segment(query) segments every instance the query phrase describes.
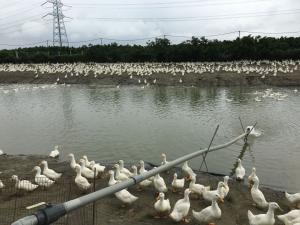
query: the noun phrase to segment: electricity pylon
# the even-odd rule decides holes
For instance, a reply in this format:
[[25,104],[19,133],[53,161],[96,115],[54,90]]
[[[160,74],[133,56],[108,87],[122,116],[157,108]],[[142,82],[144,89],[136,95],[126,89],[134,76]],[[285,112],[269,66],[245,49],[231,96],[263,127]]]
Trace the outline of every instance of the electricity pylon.
[[58,46],[62,47],[64,45],[69,46],[68,38],[65,26],[64,20],[65,16],[63,13],[62,7],[65,5],[60,1],[62,0],[47,0],[46,2],[41,5],[43,5],[47,3],[49,3],[53,4],[53,12],[51,13],[46,14],[43,18],[49,15],[52,16],[53,16],[53,46]]

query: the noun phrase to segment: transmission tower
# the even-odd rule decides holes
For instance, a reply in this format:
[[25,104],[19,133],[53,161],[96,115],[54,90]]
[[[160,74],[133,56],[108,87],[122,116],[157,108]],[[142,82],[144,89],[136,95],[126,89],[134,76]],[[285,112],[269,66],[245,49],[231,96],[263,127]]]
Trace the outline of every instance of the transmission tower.
[[53,46],[58,46],[62,47],[63,45],[68,46],[69,46],[68,38],[65,26],[64,19],[66,17],[63,13],[63,9],[62,9],[64,5],[61,1],[62,0],[47,0],[46,2],[41,5],[43,5],[47,3],[53,4],[53,12],[51,13],[46,14],[43,18],[49,15],[52,16],[53,16]]

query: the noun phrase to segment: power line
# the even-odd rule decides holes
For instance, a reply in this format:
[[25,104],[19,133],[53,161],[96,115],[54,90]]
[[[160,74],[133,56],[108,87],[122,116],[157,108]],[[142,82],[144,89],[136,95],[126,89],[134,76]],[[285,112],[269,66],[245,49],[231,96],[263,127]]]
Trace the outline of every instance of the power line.
[[45,43],[47,43],[47,41],[40,41],[42,42],[38,42],[23,44],[17,44],[19,45],[11,44],[1,44],[0,42],[0,46],[5,46],[14,47],[18,47],[22,46],[20,47],[29,46],[33,46]]
[[105,7],[103,8],[118,9],[126,10],[131,9],[129,10],[136,9],[162,9],[181,8],[202,7],[215,6],[219,6],[241,4],[249,4],[267,2],[271,0],[256,0],[258,1],[254,1],[250,2],[249,1],[235,2],[228,2],[220,3],[206,2],[208,3],[202,2],[196,2],[194,3],[192,2],[188,4],[188,2],[183,2],[179,4],[167,5],[123,5],[125,4],[118,5],[114,5],[110,4],[104,5],[100,3],[90,4],[86,3],[78,4],[74,4],[76,5],[72,7],[75,8],[79,8],[81,9],[86,8]]
[[1,17],[0,20],[4,20],[8,18],[17,16],[21,14],[21,15],[25,15],[23,14],[29,12],[36,10],[37,7],[32,7],[24,10],[23,8],[21,11],[16,10],[14,14],[11,14],[4,17]]
[[107,6],[111,7],[122,6],[146,6],[161,5],[165,5],[169,6],[173,5],[190,4],[195,4],[202,3],[200,4],[207,3],[221,4],[232,3],[238,4],[243,3],[249,3],[265,1],[269,1],[270,0],[266,0],[256,1],[258,0],[252,1],[244,1],[246,0],[238,1],[228,1],[230,0],[224,1],[211,1],[207,0],[205,1],[200,1],[202,2],[196,1],[182,1],[162,2],[152,2],[132,3],[89,3],[76,3],[72,2],[72,5],[85,6]]
[[7,27],[14,26],[16,26],[21,25],[25,23],[33,20],[37,20],[37,19],[41,21],[40,17],[44,14],[37,14],[35,15],[34,15],[27,17],[20,19],[22,18],[20,18],[16,20],[11,21],[7,23],[0,24],[0,28],[3,29],[7,29]]
[[[15,33],[21,30],[19,29],[21,28],[17,28],[16,26],[15,30],[10,31],[6,32],[1,32],[0,35],[5,35]],[[35,24],[30,26],[25,30],[32,30],[32,28],[36,27],[41,24]],[[43,23],[46,24],[51,24],[49,22],[45,22],[47,23]],[[34,21],[38,21],[36,20],[31,20]],[[23,29],[22,30],[23,32]]]

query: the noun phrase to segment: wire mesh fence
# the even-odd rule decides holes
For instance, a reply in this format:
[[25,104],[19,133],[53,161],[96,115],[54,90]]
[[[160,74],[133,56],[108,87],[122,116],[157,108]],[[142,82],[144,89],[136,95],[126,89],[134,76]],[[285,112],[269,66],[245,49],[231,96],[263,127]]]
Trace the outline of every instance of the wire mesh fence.
[[[49,187],[38,186],[35,190],[34,188],[36,183],[42,183],[42,178],[37,182],[32,176],[32,175],[24,175],[19,177],[20,182],[18,183],[10,177],[1,177],[1,181],[4,186],[0,190],[0,225],[8,225],[20,218],[35,213],[39,208],[27,208],[30,206],[40,203],[49,203],[54,204],[64,202],[80,196],[84,193],[79,191],[75,184],[73,179],[60,179]],[[65,216],[53,224],[58,225],[82,225],[97,224],[96,221],[97,217],[94,213],[98,211],[94,208],[97,206],[92,204]],[[30,181],[32,183],[24,182],[24,180]],[[30,192],[29,189],[34,189]]]

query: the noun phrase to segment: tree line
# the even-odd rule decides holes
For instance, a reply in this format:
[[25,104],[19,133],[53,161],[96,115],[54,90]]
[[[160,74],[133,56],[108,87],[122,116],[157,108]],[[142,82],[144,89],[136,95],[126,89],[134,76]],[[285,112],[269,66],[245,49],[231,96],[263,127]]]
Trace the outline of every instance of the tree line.
[[114,43],[103,45],[92,45],[77,47],[41,47],[22,48],[6,50],[0,50],[0,63],[62,63],[85,62],[113,63],[118,62],[185,62],[208,61],[222,61],[245,60],[271,60],[300,59],[300,37],[283,37],[277,38],[256,36],[254,37],[249,35],[244,37],[233,40],[208,40],[204,37],[200,38],[194,37],[178,44],[172,44],[170,40],[166,38],[157,38],[153,41],[149,41],[146,45],[121,45]]

